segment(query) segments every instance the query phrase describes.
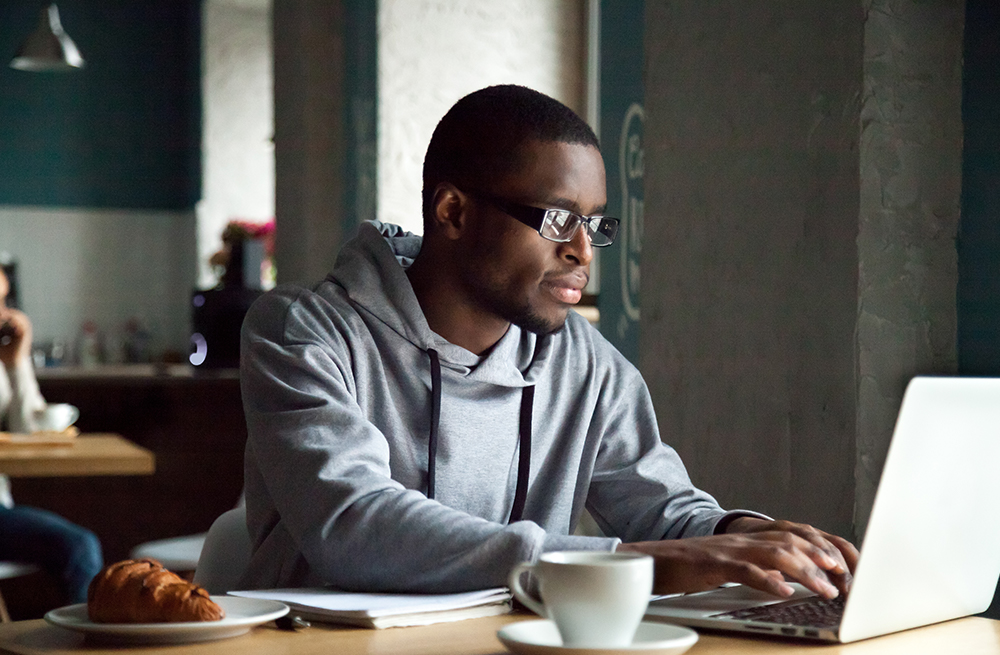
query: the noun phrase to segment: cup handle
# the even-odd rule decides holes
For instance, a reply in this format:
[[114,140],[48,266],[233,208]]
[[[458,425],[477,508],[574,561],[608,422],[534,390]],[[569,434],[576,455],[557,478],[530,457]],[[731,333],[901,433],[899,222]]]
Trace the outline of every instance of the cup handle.
[[547,618],[548,614],[543,604],[537,601],[528,594],[521,585],[520,579],[523,573],[531,571],[535,566],[528,562],[522,562],[515,567],[510,574],[509,579],[509,586],[516,599],[541,617]]

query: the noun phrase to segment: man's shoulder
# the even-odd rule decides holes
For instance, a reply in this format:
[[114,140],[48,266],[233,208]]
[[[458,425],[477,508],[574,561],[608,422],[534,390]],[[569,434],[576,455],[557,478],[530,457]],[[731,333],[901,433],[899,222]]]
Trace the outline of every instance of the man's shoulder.
[[327,279],[311,287],[295,284],[283,284],[263,294],[253,305],[247,315],[244,325],[245,331],[286,337],[304,332],[309,333],[321,333],[340,332],[348,329],[357,313],[339,286]]
[[349,298],[343,288],[329,276],[310,286],[297,283],[288,283],[280,285],[263,294],[256,303],[266,307],[275,308],[292,308],[296,311],[320,312],[341,311],[341,306],[350,306]]

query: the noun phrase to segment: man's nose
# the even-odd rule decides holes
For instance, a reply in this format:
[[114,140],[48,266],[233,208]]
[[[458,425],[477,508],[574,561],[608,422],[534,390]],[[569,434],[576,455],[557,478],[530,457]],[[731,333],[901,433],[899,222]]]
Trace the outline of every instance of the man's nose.
[[577,229],[573,237],[570,241],[561,244],[561,257],[579,265],[588,266],[593,258],[593,248],[590,237],[584,224],[580,224]]

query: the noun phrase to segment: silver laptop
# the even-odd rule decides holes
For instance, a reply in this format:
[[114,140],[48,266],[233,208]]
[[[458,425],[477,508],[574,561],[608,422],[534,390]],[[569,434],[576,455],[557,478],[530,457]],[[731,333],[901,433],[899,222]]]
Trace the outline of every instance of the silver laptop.
[[[977,378],[915,377],[907,387],[865,535],[851,591],[846,600],[824,601],[798,585],[792,599],[782,599],[738,585],[652,601],[645,618],[697,627],[845,643],[979,613],[990,605],[1000,574],[1000,379]],[[840,617],[831,618],[813,604],[839,606]]]

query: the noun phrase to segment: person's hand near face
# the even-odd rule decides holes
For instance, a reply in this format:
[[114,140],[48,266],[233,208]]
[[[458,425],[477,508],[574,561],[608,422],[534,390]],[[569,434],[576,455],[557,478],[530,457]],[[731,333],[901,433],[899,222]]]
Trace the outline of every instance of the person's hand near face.
[[18,365],[22,364],[30,358],[32,338],[32,328],[30,320],[23,312],[0,305],[0,360],[6,368],[14,368]]
[[27,361],[30,356],[32,337],[32,328],[30,320],[24,313],[6,306],[6,300],[9,290],[9,282],[5,273],[0,269],[0,361],[6,368],[12,368]]
[[653,556],[656,563],[655,593],[676,593],[708,590],[728,582],[737,582],[783,597],[790,596],[794,591],[786,580],[795,580],[822,597],[831,598],[849,591],[851,576],[857,564],[858,551],[850,542],[807,525],[785,521],[772,521],[749,517],[734,519],[727,527],[726,534],[704,537],[621,544],[617,550],[642,552]]

